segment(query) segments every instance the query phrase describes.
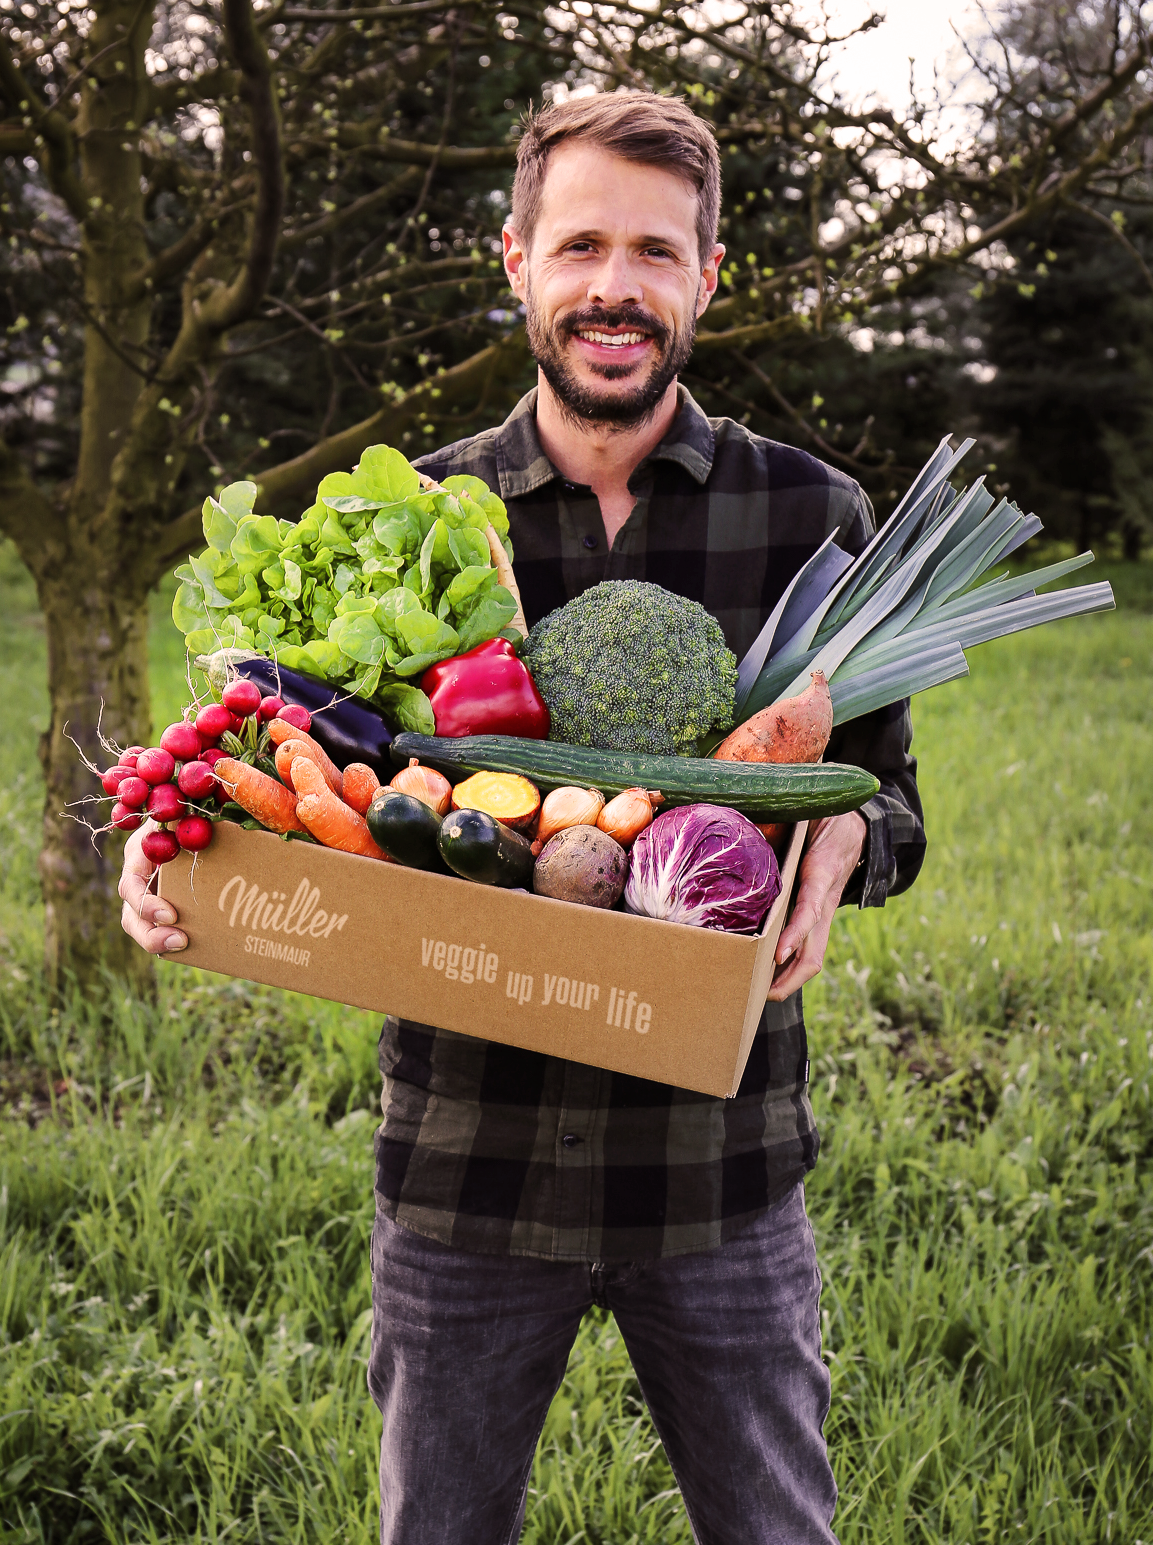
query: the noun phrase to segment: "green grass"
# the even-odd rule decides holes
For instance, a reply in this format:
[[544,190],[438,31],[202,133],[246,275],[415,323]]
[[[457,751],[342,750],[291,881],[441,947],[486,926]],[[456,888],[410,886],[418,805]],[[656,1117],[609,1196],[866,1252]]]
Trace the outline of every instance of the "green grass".
[[[1120,570],[1123,611],[1053,627],[975,651],[971,679],[934,690],[914,706],[931,853],[916,888],[880,912],[840,914],[825,974],[806,995],[822,1158],[807,1187],[824,1277],[825,1348],[835,1387],[828,1434],[842,1496],[836,1526],[845,1543],[1153,1542],[1153,1213],[1150,1049],[1153,1043],[1153,808],[1153,567]],[[0,547],[0,627],[9,732],[0,748],[0,1350],[0,1539],[39,1541],[369,1541],[375,1537],[376,1416],[365,1390],[376,1021],[368,1015],[166,966],[154,1006],[114,998],[103,1012],[80,1000],[50,1015],[38,984],[36,733],[44,722],[43,641],[27,581]],[[611,1317],[588,1318],[541,1440],[525,1537],[535,1545],[688,1544],[690,1532]],[[158,601],[156,701],[164,717],[179,700],[179,650]]]

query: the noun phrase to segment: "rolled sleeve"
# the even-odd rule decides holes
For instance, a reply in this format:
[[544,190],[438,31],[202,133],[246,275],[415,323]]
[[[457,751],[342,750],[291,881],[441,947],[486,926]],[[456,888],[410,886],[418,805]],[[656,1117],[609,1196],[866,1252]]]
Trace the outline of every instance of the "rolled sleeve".
[[826,753],[826,759],[863,767],[880,780],[880,790],[858,811],[868,825],[861,865],[842,894],[841,904],[856,903],[862,908],[883,906],[887,898],[910,888],[922,867],[926,846],[923,812],[916,781],[917,761],[911,754],[912,725],[908,699],[836,727]]

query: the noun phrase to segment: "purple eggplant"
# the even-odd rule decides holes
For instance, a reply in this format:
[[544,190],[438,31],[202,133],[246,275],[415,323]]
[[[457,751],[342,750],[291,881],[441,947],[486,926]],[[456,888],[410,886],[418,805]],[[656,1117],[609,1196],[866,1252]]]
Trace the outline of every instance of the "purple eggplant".
[[273,662],[261,656],[234,660],[235,670],[258,686],[264,696],[279,695],[285,702],[298,704],[307,709],[312,717],[311,733],[341,770],[352,762],[366,763],[385,784],[394,773],[389,756],[389,748],[393,737],[379,713],[358,699],[344,698],[329,684],[282,667],[278,671]]

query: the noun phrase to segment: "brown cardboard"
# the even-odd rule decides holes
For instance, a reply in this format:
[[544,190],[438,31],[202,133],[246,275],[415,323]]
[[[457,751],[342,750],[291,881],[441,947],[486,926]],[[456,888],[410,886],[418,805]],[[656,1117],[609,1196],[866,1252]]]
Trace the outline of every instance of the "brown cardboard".
[[161,892],[176,908],[190,944],[176,959],[183,963],[719,1096],[733,1095],[739,1084],[772,976],[774,951],[786,913],[807,827],[797,824],[782,865],[783,888],[758,937],[748,937],[605,911],[387,864],[220,823],[210,847],[193,861],[187,853],[161,869]]

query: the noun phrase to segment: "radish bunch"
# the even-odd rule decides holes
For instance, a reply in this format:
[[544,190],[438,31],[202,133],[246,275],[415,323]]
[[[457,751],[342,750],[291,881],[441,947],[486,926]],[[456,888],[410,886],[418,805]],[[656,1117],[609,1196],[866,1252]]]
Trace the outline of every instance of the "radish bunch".
[[219,703],[210,703],[164,730],[157,747],[132,746],[119,755],[117,764],[100,774],[104,792],[115,799],[108,826],[128,833],[138,828],[147,816],[157,824],[143,836],[142,849],[149,862],[159,865],[173,860],[181,850],[197,853],[210,845],[213,824],[229,796],[214,773],[216,761],[230,755],[257,762],[265,750],[260,730],[269,720],[279,717],[306,731],[312,723],[307,710],[274,696],[263,697],[257,684],[239,677],[228,684]]

